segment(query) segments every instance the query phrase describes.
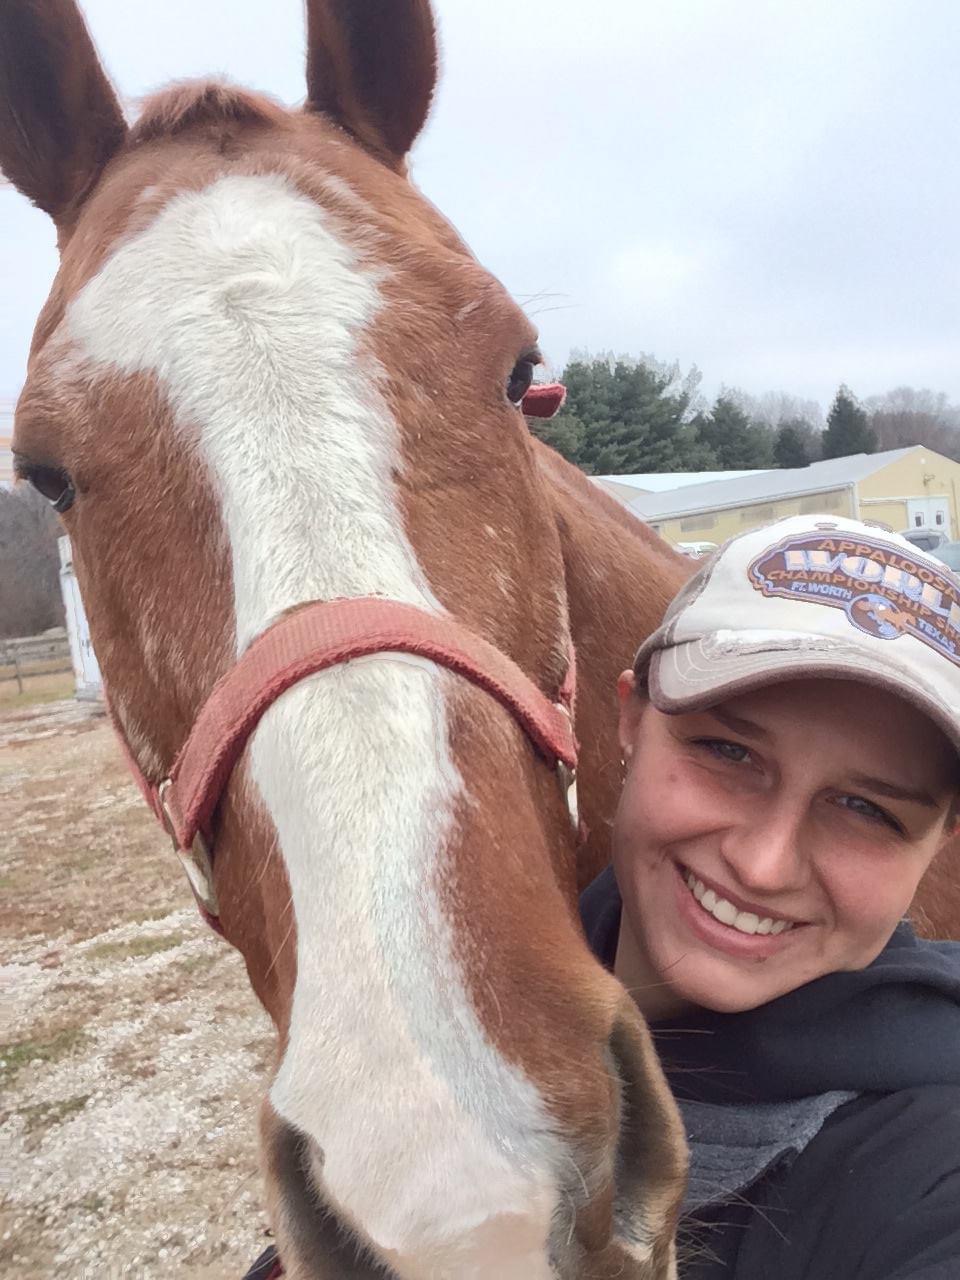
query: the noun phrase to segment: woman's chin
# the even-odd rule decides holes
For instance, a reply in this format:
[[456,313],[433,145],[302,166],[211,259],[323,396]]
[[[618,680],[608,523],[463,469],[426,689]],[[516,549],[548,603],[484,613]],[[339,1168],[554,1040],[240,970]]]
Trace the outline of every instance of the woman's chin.
[[749,976],[731,971],[732,966],[699,954],[683,953],[671,948],[661,958],[654,953],[654,964],[659,971],[670,975],[669,982],[672,993],[683,1006],[700,1008],[723,1014],[743,1013],[755,1008],[780,994],[780,990],[771,990],[771,984],[752,980]]

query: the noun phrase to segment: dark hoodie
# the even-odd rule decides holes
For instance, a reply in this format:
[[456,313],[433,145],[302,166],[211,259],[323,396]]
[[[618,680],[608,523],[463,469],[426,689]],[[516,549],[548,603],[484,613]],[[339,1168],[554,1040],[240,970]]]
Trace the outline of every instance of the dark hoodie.
[[[879,957],[864,971],[828,975],[752,1011],[732,1016],[705,1011],[653,1026],[657,1048],[684,1115],[691,1144],[691,1183],[681,1235],[681,1280],[956,1280],[960,1280],[960,944],[923,942],[903,923]],[[609,868],[581,896],[581,915],[593,952],[612,970],[622,903]]]
[[[960,944],[922,942],[904,923],[875,962],[862,972],[831,974],[750,1012],[727,1016],[706,1011],[653,1026],[658,1051],[684,1116],[691,1149],[691,1181],[679,1237],[680,1280],[960,1280]],[[589,943],[600,961],[613,970],[622,903],[610,868],[581,895],[581,914]],[[263,1254],[245,1280],[272,1278],[276,1255],[272,1249]]]

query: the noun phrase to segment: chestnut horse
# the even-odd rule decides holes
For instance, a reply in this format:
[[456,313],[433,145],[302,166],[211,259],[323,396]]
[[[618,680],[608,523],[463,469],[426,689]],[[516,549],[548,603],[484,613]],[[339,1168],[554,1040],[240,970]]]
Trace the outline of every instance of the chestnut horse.
[[[16,466],[63,514],[119,731],[138,769],[152,785],[163,779],[212,687],[262,633],[309,601],[382,596],[456,622],[506,655],[550,698],[565,685],[572,635],[580,649],[580,711],[588,863],[602,864],[616,775],[611,690],[630,647],[654,625],[687,566],[530,438],[518,407],[539,357],[531,323],[407,178],[405,158],[426,117],[436,73],[434,30],[427,0],[309,0],[306,103],[298,112],[221,84],[184,84],[155,96],[128,128],[73,0],[6,0],[0,11],[0,163],[9,179],[55,221],[62,261],[37,325],[16,421]],[[673,1231],[683,1179],[683,1133],[646,1031],[627,993],[590,955],[577,923],[574,839],[558,779],[500,704],[473,684],[422,658],[380,653],[310,677],[284,693],[264,714],[216,810],[214,879],[222,932],[243,953],[253,986],[278,1028],[278,1056],[262,1119],[263,1163],[280,1254],[290,1277],[667,1277],[675,1272]]]

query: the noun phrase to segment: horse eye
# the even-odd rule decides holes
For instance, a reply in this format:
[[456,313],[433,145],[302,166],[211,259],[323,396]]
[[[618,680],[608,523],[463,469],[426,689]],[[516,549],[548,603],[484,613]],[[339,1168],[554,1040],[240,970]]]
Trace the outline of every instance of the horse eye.
[[51,503],[54,510],[61,514],[67,511],[73,504],[75,497],[75,491],[72,481],[66,472],[59,468],[36,464],[24,464],[19,469],[20,475],[38,492]]
[[530,387],[533,381],[534,369],[542,361],[539,352],[528,352],[519,358],[515,364],[506,384],[507,398],[513,404],[519,406]]

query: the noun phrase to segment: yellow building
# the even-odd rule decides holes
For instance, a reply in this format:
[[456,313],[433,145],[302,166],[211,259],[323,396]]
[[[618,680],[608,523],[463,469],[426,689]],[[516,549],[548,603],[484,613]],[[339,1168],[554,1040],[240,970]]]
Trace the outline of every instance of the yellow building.
[[881,523],[896,532],[923,527],[941,530],[951,539],[960,539],[960,464],[920,445],[869,455],[862,454],[814,463],[804,468],[773,470],[692,485],[657,493],[635,493],[624,504],[671,543],[722,542],[735,535],[791,515],[822,513]]
[[14,479],[12,447],[13,419],[14,401],[0,400],[0,487],[11,487]]

